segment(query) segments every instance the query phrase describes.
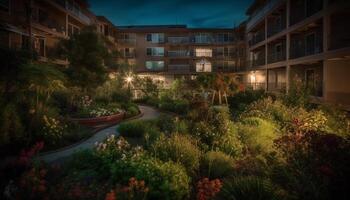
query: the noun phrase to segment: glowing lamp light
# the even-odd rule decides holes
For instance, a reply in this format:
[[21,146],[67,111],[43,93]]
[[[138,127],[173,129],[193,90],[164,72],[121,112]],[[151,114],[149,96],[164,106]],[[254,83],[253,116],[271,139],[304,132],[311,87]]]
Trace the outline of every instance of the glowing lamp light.
[[131,83],[133,79],[131,76],[127,76],[126,78],[126,82],[129,83]]

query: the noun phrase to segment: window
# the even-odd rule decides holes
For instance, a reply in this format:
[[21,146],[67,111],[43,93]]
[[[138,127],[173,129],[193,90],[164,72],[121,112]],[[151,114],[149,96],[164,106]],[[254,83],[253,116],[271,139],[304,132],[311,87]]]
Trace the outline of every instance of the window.
[[196,52],[196,56],[199,57],[212,57],[212,49],[196,49],[195,52]]
[[150,47],[152,48],[147,48],[147,55],[150,56],[164,56],[164,47]]
[[2,11],[9,12],[10,2],[10,0],[0,0],[0,11]]
[[234,55],[235,48],[234,50],[234,48],[222,47],[218,47],[216,50],[217,56],[225,57],[229,57]]
[[80,32],[80,28],[79,27],[72,24],[68,24],[68,36],[71,36]]
[[164,69],[164,61],[146,61],[146,68],[149,70],[155,71],[159,71]]
[[211,34],[207,33],[199,33],[195,35],[195,43],[211,43],[212,38]]
[[146,41],[153,43],[164,43],[164,39],[165,37],[163,33],[153,33],[151,34],[147,34],[146,37]]
[[210,62],[206,60],[202,60],[196,63],[196,72],[211,72],[212,70],[212,66],[211,62]]
[[218,36],[217,41],[221,43],[226,43],[232,41],[233,41],[232,34],[228,33],[219,33]]

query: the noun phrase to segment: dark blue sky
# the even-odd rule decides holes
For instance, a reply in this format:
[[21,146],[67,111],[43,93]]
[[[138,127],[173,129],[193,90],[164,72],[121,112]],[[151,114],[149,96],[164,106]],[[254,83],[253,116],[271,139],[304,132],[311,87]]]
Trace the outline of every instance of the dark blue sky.
[[190,27],[213,27],[230,28],[246,19],[245,12],[246,10],[253,0],[88,0],[89,3],[93,12],[98,15],[104,15],[117,26],[132,25],[147,25],[182,24],[186,24]]

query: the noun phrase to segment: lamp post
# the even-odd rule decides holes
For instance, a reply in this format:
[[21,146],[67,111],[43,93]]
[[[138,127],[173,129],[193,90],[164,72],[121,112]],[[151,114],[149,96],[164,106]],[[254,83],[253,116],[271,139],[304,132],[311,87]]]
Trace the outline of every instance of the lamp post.
[[131,87],[133,79],[133,77],[132,73],[128,73],[125,78],[125,82],[127,83],[128,90],[131,95]]

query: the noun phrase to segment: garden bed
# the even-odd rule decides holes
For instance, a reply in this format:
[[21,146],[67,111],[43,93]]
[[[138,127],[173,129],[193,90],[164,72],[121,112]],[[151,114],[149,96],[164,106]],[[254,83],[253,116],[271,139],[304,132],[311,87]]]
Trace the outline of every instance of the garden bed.
[[77,122],[82,125],[84,125],[90,127],[94,127],[102,125],[114,124],[118,123],[124,119],[125,117],[125,112],[121,112],[113,115],[97,117],[89,118],[71,118],[72,121]]

